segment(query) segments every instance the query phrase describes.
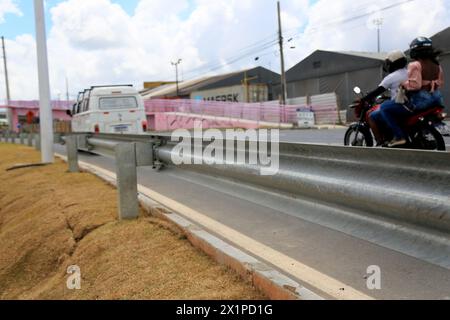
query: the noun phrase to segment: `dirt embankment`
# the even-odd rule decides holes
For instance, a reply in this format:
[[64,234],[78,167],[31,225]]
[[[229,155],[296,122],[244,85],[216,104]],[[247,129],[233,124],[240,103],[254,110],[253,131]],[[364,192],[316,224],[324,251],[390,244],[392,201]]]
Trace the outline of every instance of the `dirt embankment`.
[[[38,162],[40,155],[30,148],[0,144],[0,299],[265,299],[262,295],[232,272],[214,262],[208,257],[191,246],[183,236],[167,229],[165,222],[141,214],[141,219],[129,222],[116,222],[116,190],[88,173],[68,174],[66,165],[58,160],[56,164],[46,167],[23,169],[6,172],[5,169],[16,164]],[[81,290],[68,290],[66,284],[68,276],[67,268],[72,265],[80,266],[82,279]]]

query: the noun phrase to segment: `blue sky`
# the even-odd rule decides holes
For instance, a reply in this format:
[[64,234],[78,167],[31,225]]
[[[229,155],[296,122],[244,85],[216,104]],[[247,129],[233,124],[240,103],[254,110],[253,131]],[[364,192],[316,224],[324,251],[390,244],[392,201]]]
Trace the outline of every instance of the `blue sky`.
[[[94,84],[113,83],[132,83],[140,87],[144,81],[174,80],[174,69],[170,62],[182,57],[181,74],[182,80],[213,74],[229,72],[260,66],[279,72],[279,50],[276,41],[277,22],[276,13],[276,0],[87,0],[47,0],[47,31],[53,30],[48,36],[49,68],[53,95],[65,91],[65,79],[68,78],[73,93]],[[281,0],[283,15],[283,28],[286,39],[293,38],[285,52],[286,68],[289,69],[317,49],[347,51],[376,51],[377,34],[371,22],[373,13],[393,3],[402,3],[403,0]],[[0,23],[0,34],[7,38],[8,65],[12,95],[15,99],[34,99],[38,91],[36,72],[34,17],[33,0],[0,0],[2,13],[13,11],[11,3],[15,3],[23,14],[7,13]],[[407,3],[381,13],[384,21],[381,37],[382,50],[406,49],[411,39],[419,35],[430,36],[450,26],[450,0],[413,0]],[[0,102],[4,96],[3,70],[0,66]],[[55,21],[51,20],[50,10],[62,2],[68,3],[54,12]],[[128,15],[118,14],[112,3],[120,5]],[[349,23],[341,22],[363,14],[368,15]],[[139,2],[144,8],[135,14]],[[423,20],[423,12],[427,12],[428,18]],[[256,62],[256,56],[261,58]]]
[[[5,16],[5,23],[1,25],[0,33],[7,38],[14,38],[19,35],[27,33],[34,34],[34,9],[32,4],[32,0],[15,0],[23,14],[21,17],[10,13]],[[120,5],[130,16],[133,15],[139,0],[112,0],[112,2]],[[46,12],[47,16],[46,21],[48,30],[50,29],[52,24],[50,14],[50,9],[65,0],[46,0]],[[191,4],[190,9],[183,13],[181,17],[182,19],[187,17],[192,9],[193,5],[193,1],[189,1]],[[94,0],[87,0],[90,1]]]

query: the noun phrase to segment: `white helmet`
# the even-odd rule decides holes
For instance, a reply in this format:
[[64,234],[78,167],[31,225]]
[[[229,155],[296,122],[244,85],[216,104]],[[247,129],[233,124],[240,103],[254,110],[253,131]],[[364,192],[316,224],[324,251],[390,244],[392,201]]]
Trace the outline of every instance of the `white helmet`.
[[397,50],[389,53],[387,59],[388,60],[392,63],[397,61],[401,59],[406,59],[407,57],[405,53],[399,50]]
[[390,73],[397,71],[397,70],[405,68],[407,65],[407,57],[402,51],[398,50],[389,53],[387,58],[384,63],[383,67],[385,72]]

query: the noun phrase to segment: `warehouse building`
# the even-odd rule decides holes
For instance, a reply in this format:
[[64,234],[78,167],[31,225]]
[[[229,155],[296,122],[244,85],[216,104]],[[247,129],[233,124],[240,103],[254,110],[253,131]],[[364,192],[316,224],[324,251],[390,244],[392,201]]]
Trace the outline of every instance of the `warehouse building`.
[[[335,103],[340,110],[347,110],[348,119],[353,119],[353,114],[347,107],[354,101],[355,97],[353,90],[354,86],[359,86],[363,92],[367,92],[377,87],[383,78],[383,63],[388,53],[345,52],[318,50],[287,71],[287,82],[288,98],[306,97],[309,104],[311,104],[310,96],[334,93],[336,95],[326,95],[334,99],[328,103]],[[450,27],[432,37],[435,47],[439,49],[443,52],[440,58],[446,77],[445,78],[450,80]],[[447,80],[445,86],[441,89],[443,93],[447,109],[450,113],[450,88],[449,81]]]
[[225,74],[185,81],[178,84],[178,90],[176,84],[169,84],[149,89],[144,89],[140,94],[146,99],[173,99],[177,98],[198,100],[211,101],[234,102],[263,102],[277,99],[280,92],[280,75],[265,68],[261,67]]
[[372,90],[378,86],[382,79],[383,75],[383,63],[386,58],[387,54],[383,53],[345,52],[335,52],[331,51],[317,50],[302,61],[286,72],[287,82],[288,98],[307,97],[332,93],[336,93],[337,98],[330,102],[338,105],[339,110],[344,110],[356,99],[352,89],[357,85],[365,92]]

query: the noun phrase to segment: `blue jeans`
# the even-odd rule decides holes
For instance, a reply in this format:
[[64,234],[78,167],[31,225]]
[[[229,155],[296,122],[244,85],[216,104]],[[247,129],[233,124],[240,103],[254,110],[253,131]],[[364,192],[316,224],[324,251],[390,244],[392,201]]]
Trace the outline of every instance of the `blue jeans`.
[[394,100],[390,100],[383,103],[380,110],[381,116],[385,122],[387,126],[391,129],[395,139],[405,139],[406,135],[400,127],[399,124],[401,119],[405,119],[407,117],[411,116],[413,113],[409,111],[401,104],[396,103]]
[[371,119],[378,124],[381,124],[384,120],[381,113],[381,110],[377,110],[377,111],[372,112],[370,116]]
[[406,135],[401,128],[399,124],[405,119],[415,113],[422,112],[434,106],[443,105],[443,100],[442,95],[439,90],[438,90],[433,93],[423,90],[411,94],[410,100],[407,105],[408,109],[407,109],[401,104],[397,104],[394,100],[384,102],[381,107],[381,115],[386,123],[393,132],[394,138],[399,139],[407,139]]
[[443,105],[443,96],[439,90],[434,91],[433,93],[423,90],[417,92],[412,94],[410,98],[409,107],[411,109],[415,112],[422,112],[434,106]]

